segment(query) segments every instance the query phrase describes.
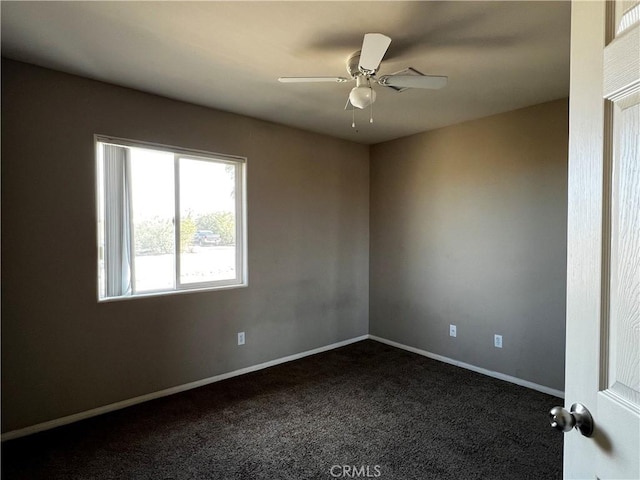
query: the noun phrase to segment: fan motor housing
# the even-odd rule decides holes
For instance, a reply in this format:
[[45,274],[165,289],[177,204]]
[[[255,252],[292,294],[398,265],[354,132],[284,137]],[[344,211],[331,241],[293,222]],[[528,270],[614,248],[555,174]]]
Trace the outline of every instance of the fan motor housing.
[[357,51],[352,54],[347,60],[346,64],[346,68],[348,73],[352,78],[356,78],[358,76],[362,75],[362,73],[359,69],[359,63],[361,51]]

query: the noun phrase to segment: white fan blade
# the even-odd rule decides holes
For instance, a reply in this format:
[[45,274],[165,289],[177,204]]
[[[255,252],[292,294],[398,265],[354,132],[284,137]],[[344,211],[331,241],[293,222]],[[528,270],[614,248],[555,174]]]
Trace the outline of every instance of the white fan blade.
[[361,50],[359,64],[359,69],[371,73],[375,72],[378,68],[391,42],[391,38],[379,33],[370,33],[365,34]]
[[279,77],[278,81],[282,83],[311,83],[326,82],[341,83],[349,81],[349,79],[342,77]]
[[444,76],[419,75],[386,75],[378,78],[379,85],[401,88],[439,89],[445,87],[448,81],[448,77]]

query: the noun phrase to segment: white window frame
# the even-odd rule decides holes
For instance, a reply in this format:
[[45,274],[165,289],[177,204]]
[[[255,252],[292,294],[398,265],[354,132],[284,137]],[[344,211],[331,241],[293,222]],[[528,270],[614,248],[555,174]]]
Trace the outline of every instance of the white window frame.
[[[99,168],[100,149],[102,144],[112,144],[117,146],[149,149],[174,154],[174,186],[175,190],[174,201],[174,262],[175,288],[140,292],[131,291],[127,294],[112,296],[102,295],[102,288],[99,281],[100,258],[97,254],[97,294],[99,302],[181,293],[227,289],[244,287],[248,286],[247,235],[247,205],[246,194],[247,172],[247,158],[186,148],[96,134],[94,136],[96,176],[96,206],[97,248],[98,252],[101,244],[100,240],[104,234],[98,220],[103,217],[100,209],[103,201],[100,197],[105,195],[103,182],[101,180]],[[180,282],[180,175],[179,158],[184,159],[234,165],[236,169],[235,182],[235,198],[236,278],[216,281],[184,284]],[[135,276],[134,268],[135,262],[131,261],[131,284],[133,285]],[[133,251],[133,233],[129,237],[131,253]],[[130,227],[133,232],[133,219],[129,218]]]

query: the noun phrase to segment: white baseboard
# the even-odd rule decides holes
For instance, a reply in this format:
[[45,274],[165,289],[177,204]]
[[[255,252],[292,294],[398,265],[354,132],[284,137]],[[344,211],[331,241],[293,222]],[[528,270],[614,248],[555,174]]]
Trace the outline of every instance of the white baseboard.
[[230,378],[238,376],[334,349],[364,340],[369,339],[469,370],[555,396],[564,398],[564,392],[504,374],[482,368],[396,342],[372,335],[364,335],[307,351],[218,375],[125,400],[27,427],[7,432],[0,436],[0,440],[4,441],[18,438],[58,427],[148,401],[193,389]]
[[459,361],[423,350],[369,334],[368,338],[391,346],[405,350],[433,359],[495,378],[535,390],[544,393],[562,398],[565,396],[564,391],[562,391],[511,376],[502,373],[489,370]]
[[10,440],[51,429],[110,412],[155,399],[182,392],[241,375],[299,359],[312,355],[334,349],[367,339],[369,335],[360,336],[314,349],[270,361],[222,374],[155,392],[136,397],[74,414],[5,433],[0,436],[0,441]]

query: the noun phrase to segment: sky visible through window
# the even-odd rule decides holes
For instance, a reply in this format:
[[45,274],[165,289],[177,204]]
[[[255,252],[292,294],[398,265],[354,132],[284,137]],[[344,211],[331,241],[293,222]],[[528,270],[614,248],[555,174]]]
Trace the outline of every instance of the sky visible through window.
[[[134,186],[133,190],[134,222],[155,217],[174,216],[174,157],[172,153],[131,147],[131,167]],[[181,190],[180,203],[182,212],[191,212],[196,215],[208,213],[212,205],[216,205],[216,209],[223,211],[234,211],[233,184],[226,173],[224,164],[213,164],[205,161],[189,160],[181,169],[181,184],[190,186]]]

